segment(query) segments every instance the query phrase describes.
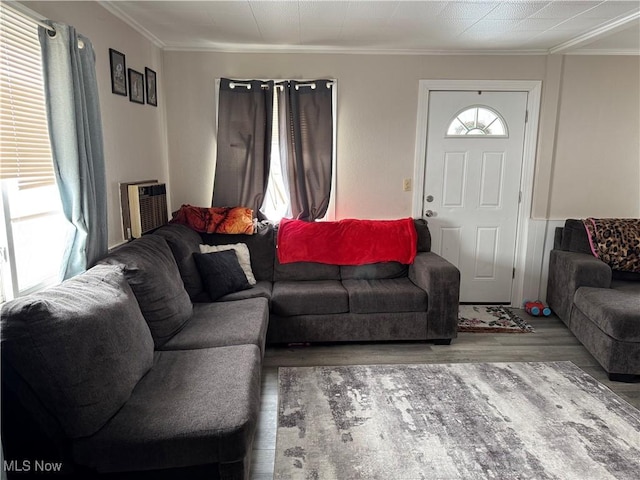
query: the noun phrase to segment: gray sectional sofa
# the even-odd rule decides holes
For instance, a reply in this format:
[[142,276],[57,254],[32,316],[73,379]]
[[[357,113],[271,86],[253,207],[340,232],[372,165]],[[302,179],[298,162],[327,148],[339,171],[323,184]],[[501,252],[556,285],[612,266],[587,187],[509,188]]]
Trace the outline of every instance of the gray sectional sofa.
[[[57,286],[4,304],[1,312],[2,394],[2,436],[4,459],[10,465],[9,478],[30,478],[20,466],[29,465],[33,474],[36,461],[60,462],[63,472],[74,478],[173,478],[248,479],[251,450],[259,411],[261,366],[266,343],[384,340],[430,340],[448,344],[456,335],[459,280],[458,269],[429,251],[430,241],[427,223],[416,221],[420,250],[412,266],[389,263],[354,267],[312,264],[279,265],[275,251],[276,229],[270,224],[259,224],[254,235],[202,235],[182,225],[171,224],[115,250],[92,269]],[[251,252],[251,268],[258,283],[212,302],[195,260],[201,244],[245,243]]]
[[[261,368],[268,318],[268,301],[260,298],[224,303],[192,304],[186,292],[171,250],[162,236],[148,235],[119,249],[90,270],[45,291],[12,301],[2,306],[2,435],[5,460],[19,462],[7,472],[10,478],[37,477],[36,462],[44,460],[60,464],[65,474],[81,480],[99,475],[108,478],[248,478],[251,449],[259,411]],[[20,471],[23,461],[29,462],[30,472]]]
[[154,233],[165,237],[175,255],[187,291],[195,303],[210,301],[193,258],[201,243],[212,245],[245,243],[250,251],[252,269],[257,282],[253,288],[233,293],[218,299],[224,301],[259,297],[266,298],[271,306],[267,341],[272,344],[287,343],[337,342],[345,341],[426,340],[447,344],[457,336],[457,328],[460,276],[457,268],[430,250],[431,240],[427,223],[423,220],[415,220],[418,235],[417,256],[410,266],[389,262],[357,266],[343,266],[301,262],[281,265],[276,254],[277,228],[268,223],[259,223],[254,235],[198,234],[185,226],[171,224],[160,228]]
[[568,219],[564,226],[556,230],[554,248],[550,254],[547,303],[607,372],[611,380],[624,381],[637,381],[640,375],[640,274],[613,270],[605,263],[592,254],[587,233],[581,220]]

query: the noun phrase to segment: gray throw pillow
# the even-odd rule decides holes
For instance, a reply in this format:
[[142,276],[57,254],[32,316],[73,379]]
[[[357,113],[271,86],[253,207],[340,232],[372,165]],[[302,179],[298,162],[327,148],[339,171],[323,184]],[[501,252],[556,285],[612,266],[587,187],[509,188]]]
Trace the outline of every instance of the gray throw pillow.
[[225,295],[250,288],[251,287],[243,270],[240,264],[235,250],[223,250],[223,251],[207,253],[195,253],[194,258],[205,286],[205,289],[209,294],[213,302]]
[[155,235],[146,235],[123,246],[106,257],[102,262],[120,265],[124,268],[125,277],[131,286],[150,329],[156,348],[160,347],[181,330],[192,314],[192,304],[189,296],[185,289],[174,257],[165,239]]
[[588,234],[582,221],[574,219],[567,219],[564,226],[562,242],[561,246],[562,250],[593,255],[589,241]]
[[414,219],[414,224],[416,228],[417,236],[417,252],[431,252],[431,237],[428,225],[426,220],[422,219]]
[[212,245],[221,245],[239,243],[245,243],[250,251],[251,268],[256,280],[259,281],[273,281],[275,254],[276,249],[275,245],[276,231],[273,224],[267,221],[256,223],[256,229],[253,235],[208,234],[204,233],[201,234],[203,244]]
[[152,235],[158,235],[164,237],[168,244],[173,254],[186,290],[192,300],[197,297],[203,292],[203,285],[193,257],[193,252],[199,252],[199,246],[202,242],[200,234],[186,226],[178,224],[167,224],[154,231]]
[[119,267],[99,265],[86,272],[49,289],[14,300],[3,305],[1,315],[2,345],[2,361],[7,362],[56,418],[67,435],[72,438],[93,435],[125,404],[138,382],[153,365],[153,341],[133,293]]

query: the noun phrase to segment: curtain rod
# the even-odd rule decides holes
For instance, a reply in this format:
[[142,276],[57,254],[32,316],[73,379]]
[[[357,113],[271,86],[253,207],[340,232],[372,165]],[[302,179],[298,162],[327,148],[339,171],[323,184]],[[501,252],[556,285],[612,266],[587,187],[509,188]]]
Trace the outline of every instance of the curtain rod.
[[10,9],[25,19],[29,20],[38,25],[44,28],[52,33],[56,33],[56,30],[52,26],[45,23],[43,18],[37,13],[21,4],[11,0],[3,2],[4,6]]
[[[252,84],[241,82],[230,82],[229,87],[232,89],[237,86],[241,87],[245,87],[250,90]],[[296,85],[296,89],[299,89],[301,87],[310,87],[313,89],[317,88],[315,82],[308,83],[301,83]],[[274,87],[281,90],[284,89],[284,86],[279,84],[275,84]],[[335,84],[332,82],[327,82],[326,86],[329,88]],[[267,84],[261,84],[261,88],[265,89],[270,86]]]

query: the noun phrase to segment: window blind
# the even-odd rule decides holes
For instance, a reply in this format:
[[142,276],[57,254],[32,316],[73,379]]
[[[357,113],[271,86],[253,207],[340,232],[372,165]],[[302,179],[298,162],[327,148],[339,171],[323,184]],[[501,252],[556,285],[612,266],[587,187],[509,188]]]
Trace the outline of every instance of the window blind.
[[13,11],[5,5],[0,5],[0,180],[17,179],[19,189],[46,186],[55,183],[46,112],[43,83],[41,54],[37,26]]

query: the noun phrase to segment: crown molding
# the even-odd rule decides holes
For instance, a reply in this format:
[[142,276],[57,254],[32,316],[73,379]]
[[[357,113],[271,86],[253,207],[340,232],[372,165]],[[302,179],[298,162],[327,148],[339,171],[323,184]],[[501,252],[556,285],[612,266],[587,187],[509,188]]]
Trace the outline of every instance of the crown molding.
[[613,33],[617,30],[622,29],[627,26],[631,22],[640,18],[640,12],[636,12],[634,13],[623,17],[601,26],[591,31],[549,49],[549,54],[566,53],[570,53],[566,50],[577,48],[586,43],[594,41],[599,37],[607,33]]
[[149,40],[155,45],[161,49],[164,49],[166,45],[156,36],[134,19],[122,10],[116,4],[116,2],[103,0],[98,0],[98,3],[109,12],[130,26],[143,36]]
[[636,49],[579,49],[574,51],[566,52],[565,55],[576,55],[607,56],[640,56],[640,50]]
[[480,56],[487,55],[547,55],[549,50],[543,49],[521,50],[460,50],[426,49],[417,50],[413,49],[381,49],[359,48],[319,46],[275,45],[249,44],[212,44],[208,46],[187,44],[168,44],[163,47],[163,51],[189,52],[229,53],[294,54],[334,54],[357,55],[409,55],[417,56],[440,55]]

